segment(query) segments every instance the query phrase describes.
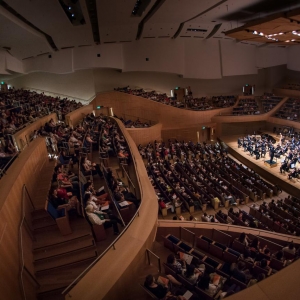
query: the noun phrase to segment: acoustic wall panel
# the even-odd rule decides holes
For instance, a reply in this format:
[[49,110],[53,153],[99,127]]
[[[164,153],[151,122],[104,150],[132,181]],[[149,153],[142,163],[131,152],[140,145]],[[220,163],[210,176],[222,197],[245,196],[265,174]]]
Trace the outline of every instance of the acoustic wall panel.
[[217,40],[210,40],[204,41],[197,39],[189,39],[185,41],[185,68],[184,77],[188,78],[211,79],[218,79],[222,77],[221,70],[221,65],[219,45]]
[[221,48],[222,70],[222,75],[225,76],[246,75],[253,74],[257,74],[256,61],[255,50],[256,52],[256,46],[240,43],[233,41],[221,41]]

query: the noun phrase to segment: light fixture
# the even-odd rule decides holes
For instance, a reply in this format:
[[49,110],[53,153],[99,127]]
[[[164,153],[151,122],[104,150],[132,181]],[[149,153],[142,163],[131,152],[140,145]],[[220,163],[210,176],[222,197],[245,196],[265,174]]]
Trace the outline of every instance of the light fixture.
[[286,40],[285,42],[290,42],[290,40]]
[[294,39],[290,40],[293,42],[296,40]]
[[283,35],[285,33],[280,32],[282,33],[279,33],[279,35]]
[[74,14],[70,15],[73,17],[76,15]]
[[71,7],[69,5],[68,9],[71,10]]
[[259,34],[260,36],[264,36],[264,35],[261,31]]
[[255,35],[259,33],[256,31],[254,31],[253,34],[255,34]]

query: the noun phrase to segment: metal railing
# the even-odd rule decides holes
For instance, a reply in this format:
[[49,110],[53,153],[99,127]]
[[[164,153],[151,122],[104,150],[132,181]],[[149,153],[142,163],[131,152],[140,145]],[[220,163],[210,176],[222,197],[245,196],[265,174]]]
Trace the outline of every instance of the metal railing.
[[150,254],[156,258],[157,258],[158,266],[158,270],[160,274],[161,272],[161,261],[159,256],[158,256],[153,252],[147,248],[146,251],[148,263],[148,265],[152,265],[151,264]]
[[90,103],[95,97],[96,96],[95,94],[88,99],[84,99],[72,96],[59,93],[48,91],[40,89],[28,87],[24,87],[24,89],[37,92],[44,93],[45,95],[57,97],[63,98],[67,98],[70,100],[74,100],[78,102],[80,102],[85,105]]
[[14,154],[11,158],[0,170],[0,179],[5,175],[7,170],[13,162],[19,155],[19,152],[18,152]]
[[125,174],[128,182],[129,188],[130,186],[131,185],[134,191],[134,195],[136,196],[136,189],[129,175],[125,169],[124,166],[124,164],[120,164],[122,168],[122,171],[123,175],[122,173],[123,177],[124,177],[123,173],[124,175]]
[[22,291],[23,299],[26,300],[27,298],[23,280],[23,275],[24,271],[26,272],[39,288],[41,284],[37,281],[35,277],[25,265],[24,255],[23,238],[23,226],[25,226],[32,239],[33,239],[33,237],[30,226],[26,218],[26,211],[25,206],[28,202],[24,199],[29,199],[30,206],[34,211],[35,207],[30,196],[25,184],[24,183],[22,191],[21,210],[21,221],[19,227],[19,252],[21,253],[20,258],[20,278],[19,276],[21,291]]

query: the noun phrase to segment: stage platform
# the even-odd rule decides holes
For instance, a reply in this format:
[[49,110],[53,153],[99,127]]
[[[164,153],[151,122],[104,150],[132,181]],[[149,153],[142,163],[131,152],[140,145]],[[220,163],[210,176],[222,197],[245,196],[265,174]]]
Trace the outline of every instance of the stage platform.
[[[243,147],[239,148],[237,141],[239,137],[243,137],[240,135],[233,135],[231,136],[223,136],[219,139],[226,143],[228,147],[228,152],[242,163],[252,169],[265,179],[271,183],[278,185],[285,191],[293,196],[300,197],[300,180],[296,179],[289,180],[287,171],[285,174],[281,173],[280,172],[281,161],[278,158],[276,166],[275,164],[270,165],[264,161],[271,161],[268,152],[265,157],[266,158],[255,159],[255,155],[251,156],[249,152],[244,152]],[[270,133],[269,134],[276,138],[274,134]],[[276,162],[276,158],[272,160]]]

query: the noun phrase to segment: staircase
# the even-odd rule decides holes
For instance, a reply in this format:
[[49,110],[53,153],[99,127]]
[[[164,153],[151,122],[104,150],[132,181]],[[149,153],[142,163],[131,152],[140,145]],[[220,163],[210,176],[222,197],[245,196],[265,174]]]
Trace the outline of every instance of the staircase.
[[35,275],[40,286],[37,290],[37,299],[42,300],[55,300],[64,299],[61,293],[73,280],[93,262],[97,256],[97,249],[90,228],[85,219],[74,216],[70,216],[70,222],[73,233],[66,236],[62,236],[54,220],[48,214],[45,210],[37,210],[32,213],[32,222],[34,235],[33,252]]
[[40,180],[38,185],[35,189],[31,198],[36,209],[31,214],[31,225],[33,240],[32,252],[35,277],[40,286],[36,289],[36,299],[43,300],[63,300],[64,296],[60,293],[87,268],[97,257],[97,250],[90,226],[85,219],[76,215],[76,213],[69,212],[69,219],[72,230],[71,234],[63,236],[60,231],[55,221],[45,209],[44,206],[51,186],[51,182],[55,161],[49,161],[44,164],[40,171],[38,170]]

